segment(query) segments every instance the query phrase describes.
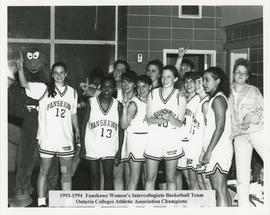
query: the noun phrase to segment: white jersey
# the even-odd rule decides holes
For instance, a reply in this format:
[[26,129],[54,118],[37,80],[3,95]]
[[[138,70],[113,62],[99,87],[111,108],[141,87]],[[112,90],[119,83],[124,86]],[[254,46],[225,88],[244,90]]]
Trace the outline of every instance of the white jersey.
[[[121,162],[123,161],[127,161],[128,159],[128,155],[126,143],[127,130],[124,130],[124,136],[122,148],[121,157]],[[124,95],[123,97],[123,90],[121,89],[117,89],[117,95],[116,100],[120,102],[121,103],[122,103]],[[129,100],[132,100],[135,96],[135,94],[133,94]]]
[[183,138],[181,139],[184,153],[185,154],[184,157],[183,157],[179,159],[177,168],[182,169],[186,169],[187,167],[187,159],[193,159],[194,153],[194,151],[192,151],[192,147],[190,141],[192,134],[191,128],[192,128],[193,119],[197,110],[198,106],[199,106],[200,98],[198,95],[194,95],[188,102],[186,108],[184,124],[183,129],[182,127],[183,133]]
[[185,134],[185,138],[188,142],[192,133],[191,129],[193,121],[194,115],[195,117],[195,113],[197,110],[198,106],[200,102],[200,97],[197,95],[195,95],[189,100],[186,107],[185,117],[184,130]]
[[[182,145],[180,139],[179,139],[181,131],[180,132],[179,128],[173,125],[169,122],[160,124],[149,125],[149,138],[151,141],[147,144],[144,155],[147,159],[160,160],[163,158],[166,160],[174,160],[178,159],[183,156]],[[177,89],[173,89],[171,93],[170,93],[165,100],[162,95],[162,88],[157,88],[152,91],[149,96],[147,106],[148,110],[148,116],[154,116],[161,119],[161,111],[164,109],[171,112],[175,118],[178,118],[179,111],[180,107],[179,100],[179,94]]]
[[[164,99],[162,95],[162,88],[155,88],[149,95],[147,107],[149,116],[153,116],[159,118],[161,118],[161,111],[164,109],[171,112],[175,118],[178,118],[180,104],[179,103],[179,96],[178,91],[177,89],[173,89],[171,93]],[[169,121],[168,123],[150,125],[151,128],[165,131],[169,129],[176,129],[176,126],[172,125]]]
[[203,135],[205,124],[205,117],[203,112],[202,111],[203,104],[208,101],[209,101],[209,97],[207,96],[200,101],[197,107],[192,118],[192,121],[190,131],[190,135],[191,140],[203,140]]
[[[224,130],[218,142],[212,152],[211,157],[209,162],[206,166],[206,175],[214,173],[215,169],[218,168],[222,173],[227,174],[230,168],[232,160],[233,154],[233,147],[231,138],[231,118],[230,109],[228,105],[226,112],[226,114]],[[208,146],[209,146],[211,139],[216,128],[214,111],[212,107],[213,100],[218,96],[223,96],[227,103],[228,104],[227,98],[225,96],[222,92],[218,92],[214,97],[210,99],[209,103],[209,107],[206,116],[206,124],[204,132],[204,137],[203,150],[206,151]]]
[[[43,83],[33,83],[29,82],[29,89],[26,89],[26,92],[29,97],[39,100],[39,114],[38,123],[39,121],[37,137],[41,143],[45,142],[49,144],[50,143],[56,145],[61,145],[68,150],[73,143],[72,115],[77,113],[77,94],[75,90],[71,87],[66,85],[66,86],[59,88],[55,87],[56,93],[54,98],[48,96],[48,91],[47,86]],[[53,147],[49,147],[48,151],[53,151]],[[41,149],[43,148],[41,144]]]
[[106,158],[107,157],[113,158],[118,150],[118,126],[119,122],[118,105],[118,101],[113,98],[110,105],[107,110],[103,110],[99,101],[99,97],[94,97],[89,99],[91,109],[90,112],[90,116],[87,125],[85,133],[86,157],[90,159]]
[[131,100],[130,102],[133,102],[135,105],[137,110],[135,115],[132,119],[128,128],[127,127],[127,132],[143,133],[147,133],[148,131],[148,125],[146,121],[144,120],[146,115],[146,103],[142,102],[138,97],[134,96]]
[[197,162],[199,158],[199,156],[202,150],[203,143],[203,139],[205,124],[205,119],[203,111],[202,113],[202,108],[203,104],[209,100],[209,97],[207,96],[200,101],[196,109],[192,118],[192,121],[190,129],[189,148],[188,152],[186,152],[186,157],[190,159],[195,160],[195,162]]
[[126,148],[126,153],[128,158],[130,159],[130,158],[134,161],[143,161],[145,160],[144,155],[145,149],[149,140],[148,135],[148,125],[146,121],[144,120],[146,115],[146,103],[142,102],[139,98],[135,96],[131,100],[135,105],[137,110],[135,115],[133,117],[128,128],[127,127]]
[[[214,97],[210,99],[209,103],[209,107],[206,116],[206,122],[204,138],[204,150],[206,150],[209,144],[213,134],[216,128],[215,120],[215,116],[214,111],[212,107],[212,103],[214,99],[218,96],[223,96],[227,103],[228,103],[226,96],[223,93],[219,92],[214,96]],[[231,117],[229,105],[226,111],[226,114],[225,125],[223,133],[219,140],[219,142],[223,143],[227,143],[230,139],[231,133]],[[217,143],[217,145],[216,148],[218,145]]]

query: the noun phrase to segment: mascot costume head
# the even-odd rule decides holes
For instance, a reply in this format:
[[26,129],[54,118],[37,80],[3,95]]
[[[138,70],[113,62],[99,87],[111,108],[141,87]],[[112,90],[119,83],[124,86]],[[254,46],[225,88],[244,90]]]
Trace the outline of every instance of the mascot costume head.
[[[9,200],[9,205],[12,207],[24,207],[30,205],[33,201],[31,195],[33,191],[31,184],[31,178],[34,165],[34,157],[37,147],[36,137],[38,126],[38,109],[39,101],[28,97],[25,92],[25,88],[22,88],[18,80],[18,73],[15,73],[14,77],[12,74],[8,75],[8,79],[11,84],[8,88],[8,114],[9,128],[8,132],[9,144],[9,170],[13,169],[16,173],[15,179],[14,194],[13,198]],[[23,69],[26,79],[30,82],[38,82],[49,83],[51,75],[45,56],[41,51],[35,48],[19,51],[19,58],[17,53],[17,60],[9,61],[9,68],[14,71],[18,70],[17,65],[18,61],[23,61]],[[18,134],[16,139],[13,135]]]
[[[25,49],[25,48],[20,52],[23,59],[23,69],[26,79],[30,82],[38,82],[49,83],[51,78],[50,71],[46,58],[44,53],[35,48]],[[23,118],[24,105],[28,103],[29,98],[25,95],[25,90],[20,86],[17,75],[16,73],[14,83],[9,86],[8,91],[8,112],[9,116],[13,116],[19,118]],[[12,62],[13,64],[16,62]]]

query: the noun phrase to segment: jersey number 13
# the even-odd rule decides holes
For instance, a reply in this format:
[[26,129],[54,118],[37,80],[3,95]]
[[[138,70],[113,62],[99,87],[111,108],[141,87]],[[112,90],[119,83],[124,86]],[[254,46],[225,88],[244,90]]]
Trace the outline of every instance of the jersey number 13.
[[112,129],[110,129],[100,128],[102,129],[101,133],[101,137],[111,138],[112,133]]

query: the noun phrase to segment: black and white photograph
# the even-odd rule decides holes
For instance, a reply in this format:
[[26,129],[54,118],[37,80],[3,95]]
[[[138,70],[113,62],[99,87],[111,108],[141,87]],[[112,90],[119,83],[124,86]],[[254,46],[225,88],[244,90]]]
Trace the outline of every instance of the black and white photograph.
[[60,213],[59,209],[71,214],[70,208],[90,214],[125,213],[149,213],[158,214],[183,212],[208,214],[215,209],[215,214],[236,211],[248,214],[269,214],[269,151],[267,129],[267,97],[269,93],[264,70],[269,69],[269,40],[269,3],[265,1],[242,1],[238,4],[221,1],[206,2],[186,1],[157,3],[145,2],[101,2],[39,1],[5,1],[1,6],[1,47],[1,209],[6,214],[37,213],[41,212]]

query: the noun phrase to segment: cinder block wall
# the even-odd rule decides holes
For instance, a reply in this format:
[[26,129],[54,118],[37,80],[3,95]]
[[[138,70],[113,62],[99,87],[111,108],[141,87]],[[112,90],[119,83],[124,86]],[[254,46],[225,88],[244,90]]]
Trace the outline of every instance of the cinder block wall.
[[118,59],[128,60],[127,59],[127,31],[128,27],[127,22],[127,6],[122,6],[118,7],[118,44],[117,48],[118,50]]
[[251,21],[239,23],[234,25],[226,26],[226,48],[228,57],[227,58],[227,71],[230,66],[230,61],[229,54],[231,49],[249,48],[250,53],[249,54],[249,58],[251,65],[252,76],[249,79],[249,83],[258,87],[263,94],[263,19],[256,19]]
[[[225,32],[221,26],[221,6],[202,6],[202,19],[197,19],[191,18],[187,19],[178,17],[178,6],[126,6],[119,10],[119,16],[123,17],[119,21],[119,35],[122,34],[119,38],[119,58],[126,58],[133,70],[140,74],[144,73],[146,65],[149,60],[158,59],[162,60],[163,49],[176,49],[179,47],[190,47],[190,49],[209,49],[217,51],[217,65],[224,69],[225,69],[225,52],[224,48],[225,40]],[[137,63],[137,54],[143,54],[143,63]],[[124,26],[125,20],[127,21],[127,27]]]

